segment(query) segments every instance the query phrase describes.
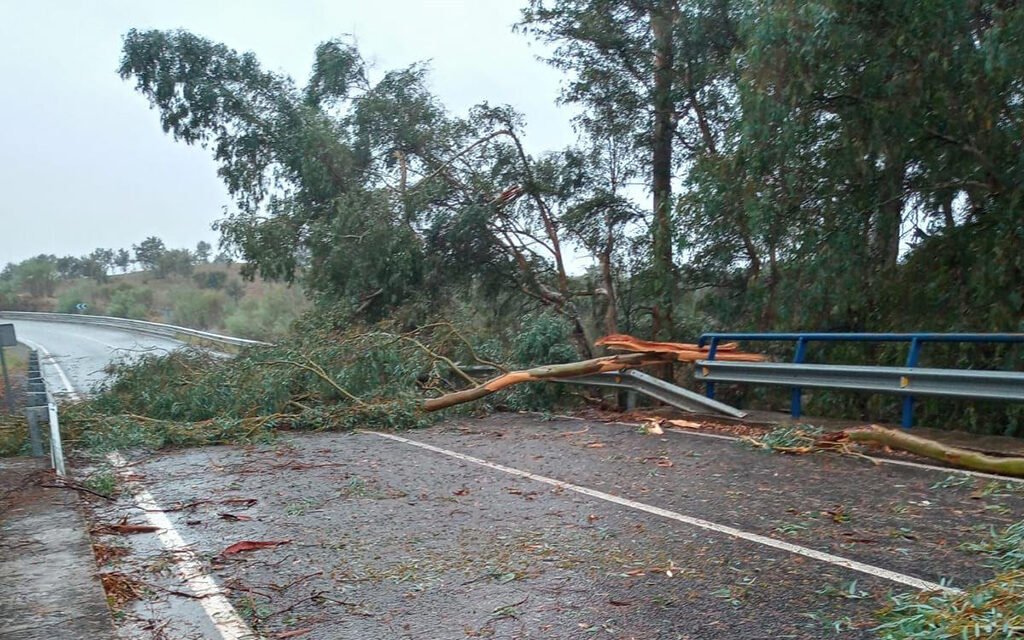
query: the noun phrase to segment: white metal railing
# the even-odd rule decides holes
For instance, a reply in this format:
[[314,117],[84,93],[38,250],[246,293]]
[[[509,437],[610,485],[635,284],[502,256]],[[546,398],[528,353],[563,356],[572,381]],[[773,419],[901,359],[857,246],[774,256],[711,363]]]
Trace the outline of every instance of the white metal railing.
[[184,337],[212,343],[238,347],[251,346],[269,346],[269,343],[217,334],[184,327],[138,320],[95,315],[40,312],[0,311],[0,318],[14,320],[18,319],[35,321],[54,322],[110,327],[133,332],[177,339]]

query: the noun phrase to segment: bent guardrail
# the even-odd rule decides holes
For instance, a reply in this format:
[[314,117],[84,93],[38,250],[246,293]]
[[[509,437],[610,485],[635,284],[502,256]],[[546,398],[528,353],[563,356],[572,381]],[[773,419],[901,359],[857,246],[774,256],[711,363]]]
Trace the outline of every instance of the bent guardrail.
[[270,346],[269,343],[217,334],[184,327],[145,321],[103,316],[41,312],[0,311],[0,318],[15,320],[20,319],[26,320],[102,326],[151,335],[181,340],[185,338],[218,345],[228,345],[233,347]]
[[[962,398],[1024,401],[1024,372],[930,368],[918,367],[922,346],[926,343],[1024,343],[1024,333],[975,334],[970,333],[709,333],[701,336],[697,344],[709,347],[708,359],[697,362],[695,377],[706,382],[706,396],[714,398],[716,382],[736,382],[770,384],[792,387],[791,414],[795,419],[802,415],[802,387],[830,388],[874,392],[903,394],[902,427],[912,427],[915,395],[928,395]],[[811,342],[852,342],[907,343],[909,347],[905,367],[898,367],[806,364],[807,345]],[[744,363],[715,361],[717,347],[723,341],[771,341],[796,343],[793,363]]]

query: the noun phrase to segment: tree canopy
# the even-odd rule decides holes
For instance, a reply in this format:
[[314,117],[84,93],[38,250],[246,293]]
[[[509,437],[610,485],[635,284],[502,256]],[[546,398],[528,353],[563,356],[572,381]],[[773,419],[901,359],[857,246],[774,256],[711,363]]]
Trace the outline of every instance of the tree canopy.
[[1024,174],[1024,8],[998,0],[916,2],[739,0],[530,0],[516,28],[553,46],[550,62],[567,73],[563,100],[580,105],[579,145],[534,157],[523,149],[522,119],[513,107],[481,103],[463,115],[453,114],[432,94],[425,65],[372,73],[353,44],[341,38],[316,46],[305,82],[263,69],[256,57],[183,31],[131,31],[125,38],[121,74],[149,98],[171,136],[210,147],[236,206],[218,225],[224,247],[237,249],[248,273],[290,281],[301,279],[316,298],[341,303],[357,316],[380,318],[400,309],[436,310],[463,300],[492,309],[546,308],[568,320],[580,355],[589,356],[595,335],[624,325],[635,332],[674,337],[712,328],[895,330],[1020,330],[1024,311],[1024,232],[1021,197]]

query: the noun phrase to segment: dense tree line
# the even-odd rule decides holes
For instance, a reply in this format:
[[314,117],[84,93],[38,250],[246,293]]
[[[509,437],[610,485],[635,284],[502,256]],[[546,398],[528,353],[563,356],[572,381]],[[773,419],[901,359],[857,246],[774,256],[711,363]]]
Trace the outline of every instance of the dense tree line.
[[[1018,330],[1024,307],[1024,230],[1020,204],[1024,174],[1024,12],[1015,2],[954,0],[932,3],[837,0],[813,2],[713,0],[533,0],[524,10],[520,31],[555,45],[551,63],[567,72],[563,99],[581,106],[579,145],[534,157],[523,149],[521,116],[511,107],[482,103],[465,115],[449,112],[430,91],[427,70],[421,64],[373,75],[352,43],[337,39],[317,46],[306,83],[263,69],[256,58],[184,31],[132,31],[126,36],[121,71],[158,109],[164,128],[183,143],[210,145],[237,207],[219,226],[225,241],[239,251],[250,275],[304,281],[317,297],[347,304],[353,314],[373,320],[410,305],[437,309],[454,300],[495,300],[489,309],[546,308],[568,319],[580,354],[588,356],[594,333],[625,329],[672,337],[704,328],[903,330]],[[582,276],[570,264],[570,248],[592,258],[595,267]]]
[[[129,250],[98,248],[84,256],[58,256],[50,254],[42,254],[17,263],[7,263],[0,273],[0,308],[18,308],[20,295],[36,299],[53,297],[60,282],[81,279],[90,279],[99,284],[108,282],[110,275],[118,272],[125,273],[133,269],[145,271],[157,278],[176,276],[187,277],[191,276],[196,265],[208,263],[212,252],[212,246],[204,241],[199,242],[194,250],[184,249],[167,249],[162,240],[156,237],[149,237]],[[219,254],[215,260],[222,262],[231,260],[226,254]]]
[[[255,57],[184,31],[130,31],[125,38],[120,72],[155,106],[165,130],[182,142],[210,147],[236,206],[218,225],[224,243],[238,252],[247,274],[303,283],[308,294],[347,321],[397,320],[412,328],[440,317],[472,318],[483,335],[510,335],[539,310],[561,318],[578,358],[591,356],[596,335],[620,331],[662,338],[687,338],[706,330],[1021,331],[1024,323],[1024,6],[1002,0],[941,0],[930,2],[863,0],[528,0],[516,30],[552,45],[549,63],[566,72],[562,99],[579,107],[577,145],[534,155],[524,145],[522,116],[512,107],[484,102],[464,113],[452,113],[432,94],[424,65],[373,73],[350,40],[327,41],[315,48],[311,72],[304,82],[264,69]],[[921,419],[1014,434],[1024,428],[1024,413],[1013,407],[972,407],[954,414],[948,405],[930,400],[922,406]],[[927,361],[938,366],[1017,367],[1024,361],[1020,348],[928,348]],[[892,400],[817,392],[807,411],[892,418]],[[885,346],[850,346],[815,355],[837,361],[901,364],[906,352]]]

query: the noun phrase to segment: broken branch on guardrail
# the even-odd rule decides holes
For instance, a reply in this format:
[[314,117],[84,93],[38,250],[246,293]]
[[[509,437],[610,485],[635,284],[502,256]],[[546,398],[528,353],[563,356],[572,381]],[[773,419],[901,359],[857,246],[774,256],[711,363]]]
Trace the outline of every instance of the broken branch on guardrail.
[[637,353],[602,357],[583,361],[563,364],[549,365],[502,374],[478,386],[454,392],[435,398],[426,399],[421,406],[426,411],[434,411],[477,400],[508,387],[525,382],[543,381],[554,378],[566,378],[620,370],[628,368],[667,362],[666,357],[656,354]]
[[[692,362],[710,357],[710,347],[701,346],[693,343],[683,343],[661,342],[642,340],[626,334],[611,334],[598,339],[594,344],[598,346],[603,346],[613,351],[624,351],[636,353],[661,354],[668,356],[674,356],[675,361]],[[727,343],[716,346],[715,359],[720,360],[753,362],[766,360],[764,355],[737,351],[739,346],[735,343]]]
[[[433,411],[476,400],[516,384],[582,376],[679,361],[693,362],[708,356],[708,349],[694,344],[644,341],[625,334],[613,334],[600,339],[594,344],[629,353],[602,357],[578,362],[543,366],[526,370],[507,372],[475,387],[443,395],[423,401],[423,410]],[[757,361],[765,359],[759,354],[746,353],[736,350],[736,344],[720,345],[719,350],[724,351],[717,357],[746,361]]]

